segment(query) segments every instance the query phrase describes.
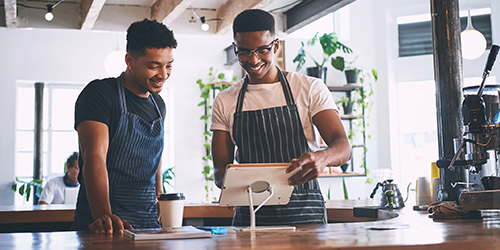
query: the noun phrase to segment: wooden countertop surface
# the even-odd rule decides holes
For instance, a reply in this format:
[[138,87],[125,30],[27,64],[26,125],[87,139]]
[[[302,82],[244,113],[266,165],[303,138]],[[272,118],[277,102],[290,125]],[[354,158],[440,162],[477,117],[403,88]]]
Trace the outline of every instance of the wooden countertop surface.
[[[400,215],[392,219],[366,222],[338,223],[323,225],[316,225],[298,226],[296,231],[235,232],[230,226],[227,235],[215,235],[211,238],[198,239],[135,241],[121,235],[100,235],[87,232],[18,233],[0,233],[0,249],[70,249],[81,248],[104,249],[155,249],[159,248],[166,249],[346,249],[359,248],[382,249],[400,249],[404,248],[423,249],[500,249],[500,218],[476,219],[466,219],[442,221],[433,221],[426,212],[414,211],[408,207],[396,212]],[[355,201],[329,201],[328,206],[334,211],[348,210],[359,203]]]
[[230,229],[226,235],[216,235],[211,238],[199,239],[134,241],[121,235],[101,235],[84,232],[21,233],[8,233],[0,234],[0,249],[72,249],[77,248],[108,249],[112,248],[121,249],[272,249],[344,249],[360,248],[381,249],[400,249],[404,248],[419,249],[496,249],[500,248],[500,219],[467,219],[436,222],[429,218],[427,213],[414,211],[408,208],[399,211],[400,216],[393,219],[369,222],[339,223],[323,225],[316,225],[298,226],[296,231],[237,232]]

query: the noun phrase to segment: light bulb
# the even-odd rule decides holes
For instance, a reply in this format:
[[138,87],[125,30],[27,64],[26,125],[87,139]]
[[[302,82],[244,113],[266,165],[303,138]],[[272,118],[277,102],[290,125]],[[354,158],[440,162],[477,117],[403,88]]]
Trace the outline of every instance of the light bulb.
[[479,58],[484,52],[486,48],[487,44],[486,40],[483,34],[478,31],[474,29],[465,29],[461,34],[461,38],[462,58],[469,60],[473,60]]
[[207,23],[203,23],[201,26],[201,29],[204,31],[208,31],[209,29],[209,25]]
[[55,16],[51,13],[53,12],[47,12],[45,15],[46,22],[47,21],[52,21],[54,17]]
[[121,72],[125,70],[127,66],[125,62],[125,59],[126,51],[116,50],[111,52],[106,56],[104,63],[105,69],[109,76],[114,76],[114,77],[118,76],[122,73]]

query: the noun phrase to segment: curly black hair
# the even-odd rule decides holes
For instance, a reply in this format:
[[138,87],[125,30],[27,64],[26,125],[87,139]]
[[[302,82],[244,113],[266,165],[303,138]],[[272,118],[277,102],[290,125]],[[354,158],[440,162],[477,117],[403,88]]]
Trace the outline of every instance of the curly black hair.
[[66,165],[70,168],[74,167],[75,166],[74,163],[76,159],[77,161],[79,154],[78,152],[73,152],[72,155],[71,155],[67,158]]
[[241,32],[247,32],[262,31],[269,30],[273,36],[275,33],[275,21],[273,16],[268,12],[263,10],[257,9],[247,9],[239,14],[233,21],[233,36],[236,36],[236,33]]
[[161,49],[169,47],[172,48],[177,48],[177,42],[172,31],[168,27],[161,23],[155,20],[144,19],[144,20],[135,22],[131,24],[127,30],[127,44],[126,48],[128,53],[132,54],[134,56],[144,56],[147,48],[156,48]]

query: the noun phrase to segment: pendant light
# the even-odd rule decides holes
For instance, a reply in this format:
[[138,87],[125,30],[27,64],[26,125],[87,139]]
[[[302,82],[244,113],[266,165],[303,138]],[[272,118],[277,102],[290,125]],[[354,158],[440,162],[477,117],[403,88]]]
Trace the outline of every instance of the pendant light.
[[210,27],[208,23],[206,22],[211,21],[218,21],[222,20],[217,18],[209,19],[207,20],[205,16],[198,16],[198,15],[192,6],[191,5],[189,6],[192,10],[194,15],[199,19],[202,24],[200,28],[202,29],[200,30],[206,31],[204,32],[208,31]]
[[51,5],[51,4],[46,5],[47,9],[47,11],[45,15],[45,20],[49,22],[53,20],[54,16],[52,12],[54,8],[62,2],[65,0],[61,0],[59,1],[55,4]]
[[461,34],[461,40],[462,58],[469,60],[473,60],[479,58],[484,52],[486,48],[487,44],[486,40],[483,34],[472,27],[472,22],[470,12],[469,0],[468,1],[468,9],[467,26],[465,30]]
[[117,36],[117,45],[116,50],[110,52],[106,57],[104,63],[105,70],[109,76],[116,77],[120,75],[127,67],[126,63],[125,62],[125,58],[126,52],[120,49],[119,45],[119,41],[120,41],[118,34]]

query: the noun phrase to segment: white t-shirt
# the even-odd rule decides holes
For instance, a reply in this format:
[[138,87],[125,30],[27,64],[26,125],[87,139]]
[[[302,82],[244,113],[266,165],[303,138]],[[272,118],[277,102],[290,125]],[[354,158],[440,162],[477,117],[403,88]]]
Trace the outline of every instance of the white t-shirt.
[[63,176],[57,176],[59,177],[55,177],[48,180],[42,191],[41,197],[40,197],[39,201],[43,201],[48,203],[49,204],[64,204],[64,194],[66,186],[63,180]]
[[[319,150],[320,136],[316,128],[312,123],[312,118],[321,111],[331,109],[338,111],[337,107],[330,92],[324,83],[320,79],[293,72],[289,72],[287,77],[299,114],[304,131],[305,136],[312,151]],[[234,144],[232,126],[239,92],[245,79],[241,79],[238,83],[219,93],[214,101],[213,108],[211,130],[229,131]],[[281,84],[280,82],[267,84],[248,84],[247,90],[243,102],[242,111],[257,110],[286,105],[286,101]]]

